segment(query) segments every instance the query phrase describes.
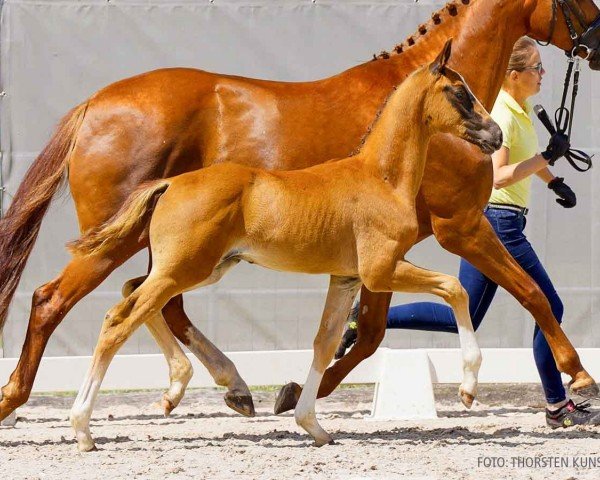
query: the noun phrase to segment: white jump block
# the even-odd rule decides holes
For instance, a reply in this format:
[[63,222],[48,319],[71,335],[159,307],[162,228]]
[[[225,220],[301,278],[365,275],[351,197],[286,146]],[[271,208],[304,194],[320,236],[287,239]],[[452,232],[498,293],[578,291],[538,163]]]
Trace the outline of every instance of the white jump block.
[[0,426],[15,426],[17,420],[16,411],[13,411],[10,415],[0,422]]
[[372,421],[421,419],[437,419],[428,355],[426,350],[402,350],[384,349],[380,376],[376,386],[371,415],[365,418]]

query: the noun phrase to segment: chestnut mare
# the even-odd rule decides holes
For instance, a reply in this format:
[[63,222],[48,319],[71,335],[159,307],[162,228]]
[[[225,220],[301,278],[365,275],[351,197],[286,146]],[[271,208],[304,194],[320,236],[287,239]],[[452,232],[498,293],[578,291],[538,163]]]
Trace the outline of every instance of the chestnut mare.
[[88,424],[101,382],[115,352],[143,322],[164,323],[161,310],[174,295],[219,281],[230,268],[243,260],[277,270],[330,275],[330,287],[320,326],[314,342],[314,359],[295,413],[297,423],[312,436],[319,447],[333,440],[319,424],[315,414],[315,401],[323,373],[332,360],[345,321],[361,282],[371,291],[403,291],[435,294],[447,300],[456,314],[463,355],[464,380],[458,393],[469,408],[475,395],[481,356],[468,310],[468,297],[457,278],[413,266],[403,258],[417,240],[418,230],[415,202],[425,167],[429,139],[436,133],[450,133],[474,144],[490,154],[501,146],[502,131],[471,93],[460,75],[446,66],[452,46],[449,40],[435,61],[411,74],[390,96],[363,145],[354,156],[296,171],[277,172],[231,163],[219,164],[145,185],[131,195],[114,218],[70,245],[72,253],[83,260],[117,248],[121,238],[149,223],[149,241],[154,261],[148,277],[132,294],[112,308],[106,315],[92,362],[70,414],[80,451],[95,449]]
[[[117,212],[129,194],[144,181],[171,176],[235,158],[237,163],[272,169],[294,170],[349,155],[357,146],[389,91],[420,65],[432,60],[447,39],[454,36],[454,56],[450,65],[461,72],[485,107],[489,110],[498,94],[513,44],[523,34],[547,41],[567,51],[573,46],[561,9],[556,10],[556,0],[454,0],[419,28],[419,33],[395,48],[393,53],[320,81],[299,83],[270,82],[185,69],[168,69],[151,72],[112,84],[69,113],[27,174],[0,226],[0,329],[6,319],[8,307],[50,202],[67,173],[82,233],[99,226]],[[493,185],[490,158],[461,140],[440,134],[430,142],[429,159],[417,199],[418,241],[434,234],[443,248],[464,258],[509,292],[530,311],[549,342],[559,369],[573,377],[573,388],[589,396],[598,392],[594,382],[583,368],[577,354],[556,321],[542,291],[508,254],[481,213]],[[111,251],[84,261],[75,257],[56,278],[35,290],[26,338],[17,367],[2,391],[0,420],[27,400],[48,338],[74,304],[100,284],[119,265],[148,245],[147,233],[140,227]],[[167,303],[162,313],[172,332],[208,367],[217,384],[228,386],[226,401],[231,407],[248,415],[253,413],[250,393],[231,362],[192,326],[184,311],[181,295]],[[370,293],[363,287],[361,315],[357,342],[351,352],[325,372],[318,396],[328,395],[354,366],[374,352],[383,337],[390,293]],[[600,13],[593,0],[571,0],[589,25]],[[174,351],[168,332],[153,332],[164,351]],[[593,69],[600,69],[596,31],[591,34],[596,49],[589,59]],[[586,29],[576,22],[578,32]]]

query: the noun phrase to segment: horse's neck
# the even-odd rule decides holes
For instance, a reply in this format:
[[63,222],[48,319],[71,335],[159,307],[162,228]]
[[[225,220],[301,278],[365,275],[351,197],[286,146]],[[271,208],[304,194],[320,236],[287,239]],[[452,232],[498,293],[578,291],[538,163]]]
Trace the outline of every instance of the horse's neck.
[[415,81],[409,84],[402,84],[390,97],[360,151],[359,157],[371,174],[380,178],[400,192],[404,193],[404,197],[410,200],[415,198],[422,178],[426,156],[429,133],[429,129],[422,127],[423,112],[425,93],[422,89],[415,91]]
[[407,75],[418,67],[433,60],[441,50],[444,44],[449,38],[453,38],[452,53],[449,65],[461,73],[474,93],[486,108],[490,111],[499,92],[513,46],[517,39],[526,33],[526,11],[523,0],[512,0],[508,2],[500,2],[489,0],[472,0],[469,5],[463,5],[458,1],[456,15],[452,16],[444,8],[440,13],[441,22],[436,25],[430,22],[426,33],[413,37],[415,42],[413,46],[407,47],[407,42],[403,43],[404,52],[397,54],[393,53],[388,59],[380,59],[363,65],[364,71],[377,75],[378,71],[394,78],[393,83],[399,83],[405,79]]

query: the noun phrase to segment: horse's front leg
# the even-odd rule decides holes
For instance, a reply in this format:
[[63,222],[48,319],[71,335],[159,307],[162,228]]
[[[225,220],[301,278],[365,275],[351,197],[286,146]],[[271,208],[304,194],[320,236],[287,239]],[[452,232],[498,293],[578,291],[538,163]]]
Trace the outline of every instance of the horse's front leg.
[[571,388],[575,393],[588,397],[598,396],[598,388],[592,377],[584,370],[577,353],[556,320],[546,297],[534,280],[523,270],[501,243],[493,229],[481,211],[474,211],[447,219],[432,217],[434,232],[441,245],[446,249],[461,256],[475,266],[478,270],[511,293],[533,316],[543,333],[550,347],[559,370],[571,376]]

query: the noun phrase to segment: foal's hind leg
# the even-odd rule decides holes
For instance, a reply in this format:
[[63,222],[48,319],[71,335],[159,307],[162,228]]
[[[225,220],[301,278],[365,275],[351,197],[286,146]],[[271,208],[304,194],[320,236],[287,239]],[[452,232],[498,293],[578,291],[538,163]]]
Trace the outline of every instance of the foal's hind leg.
[[71,410],[71,423],[75,430],[79,451],[92,451],[95,446],[89,430],[89,421],[102,380],[111,361],[118,349],[143,322],[161,316],[161,309],[171,296],[179,293],[174,286],[174,282],[161,278],[150,278],[128,297],[111,309],[106,315],[92,361],[91,366]]
[[398,261],[392,274],[383,273],[384,269],[378,272],[373,269],[369,271],[361,273],[361,277],[367,287],[372,291],[389,291],[419,293],[431,293],[444,299],[453,309],[457,322],[459,337],[463,359],[463,382],[459,389],[459,395],[465,406],[470,407],[476,394],[478,373],[481,362],[481,354],[473,328],[468,308],[468,295],[457,278],[418,267],[406,261]]
[[[166,359],[169,366],[170,386],[169,390],[164,394],[161,404],[164,410],[165,416],[169,416],[171,412],[180,402],[184,395],[186,387],[193,375],[193,369],[191,363],[173,336],[161,314],[149,318],[146,324],[150,332],[162,351]],[[122,289],[122,293],[125,298],[129,297],[140,284],[145,280],[146,276],[127,281]]]
[[295,410],[295,419],[298,424],[314,437],[316,446],[320,446],[332,442],[332,438],[317,422],[315,411],[315,403],[319,386],[323,373],[333,358],[336,348],[341,337],[344,323],[361,282],[355,278],[335,277],[331,276],[328,294],[319,329],[313,344],[314,356],[310,371]]
[[[228,391],[224,397],[225,403],[233,410],[246,416],[255,416],[255,411],[252,396],[246,383],[241,377],[232,361],[228,358],[193,325],[185,313],[183,306],[183,298],[181,294],[169,300],[161,312],[170,329],[175,335],[199,360],[205,366],[217,385],[227,387]],[[123,288],[125,296],[125,290],[133,290],[143,282],[146,276],[128,281]],[[225,267],[218,268],[218,277],[210,276],[210,283],[218,281],[227,270],[237,262]],[[160,340],[155,336],[156,341],[160,344]],[[206,280],[204,285],[210,284]]]

